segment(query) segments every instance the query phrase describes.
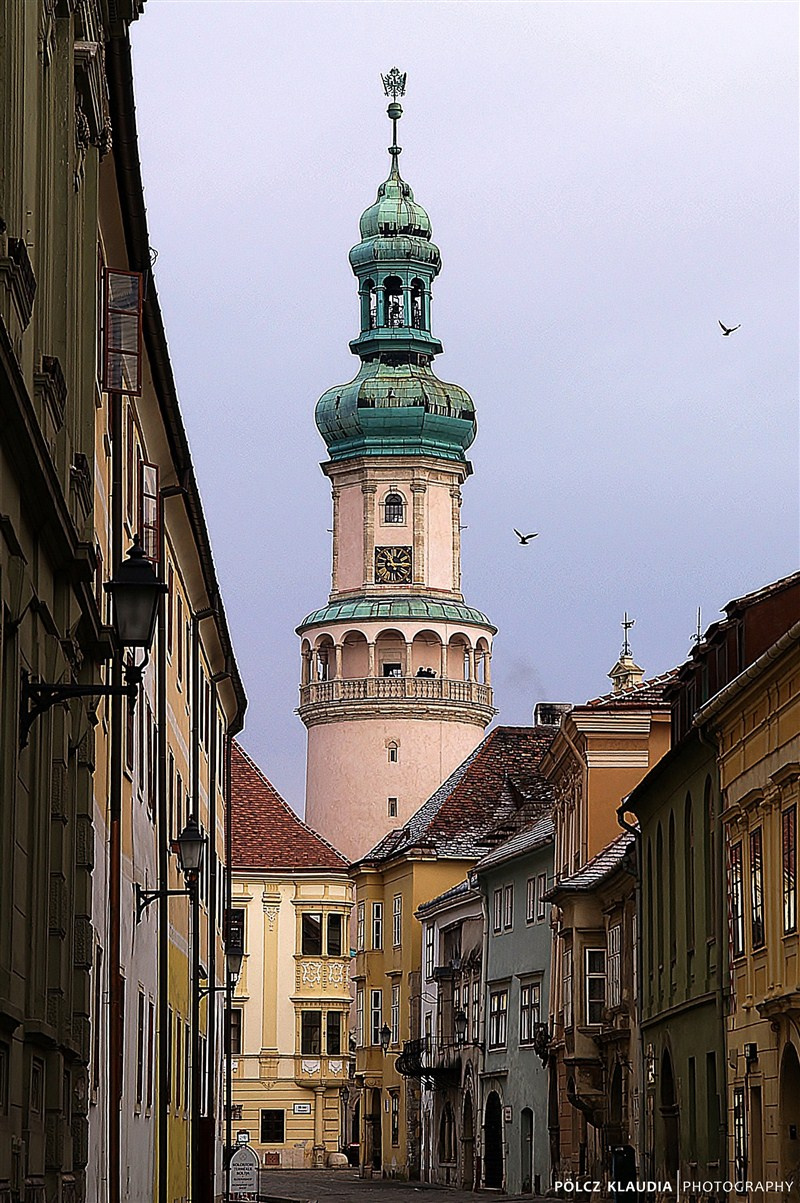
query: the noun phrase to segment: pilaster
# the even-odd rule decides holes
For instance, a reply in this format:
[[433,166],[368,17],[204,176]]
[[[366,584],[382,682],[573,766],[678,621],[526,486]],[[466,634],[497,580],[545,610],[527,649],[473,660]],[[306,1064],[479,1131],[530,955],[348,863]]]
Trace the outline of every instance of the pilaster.
[[413,499],[413,584],[422,584],[425,580],[425,564],[424,557],[425,551],[424,528],[426,483],[421,481],[413,481],[410,487]]
[[374,580],[374,530],[375,508],[375,495],[377,491],[377,485],[370,482],[364,482],[361,486],[364,507],[363,514],[364,544],[364,556],[363,581],[364,587],[370,586]]

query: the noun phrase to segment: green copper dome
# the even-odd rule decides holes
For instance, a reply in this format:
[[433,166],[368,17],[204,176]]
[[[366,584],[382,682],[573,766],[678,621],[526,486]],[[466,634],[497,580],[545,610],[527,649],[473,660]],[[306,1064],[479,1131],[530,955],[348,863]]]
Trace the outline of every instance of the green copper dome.
[[395,620],[421,618],[452,622],[467,625],[476,625],[496,633],[496,629],[482,612],[462,603],[420,596],[390,598],[359,598],[345,599],[332,603],[307,615],[297,629],[298,633],[311,626],[318,626],[344,619],[360,620],[375,619]]
[[[431,240],[431,222],[425,209],[415,201],[411,187],[400,176],[398,162],[400,147],[392,144],[390,176],[379,187],[376,201],[364,211],[360,221],[361,240],[350,252],[350,265],[359,282],[361,330],[349,347],[362,361],[358,375],[350,382],[327,390],[316,405],[316,422],[333,461],[368,455],[425,455],[465,462],[465,453],[476,435],[475,407],[467,392],[459,386],[441,381],[434,374],[430,364],[443,347],[431,330],[431,286],[441,267],[440,250]],[[396,140],[396,126],[403,109],[394,102],[388,110]]]

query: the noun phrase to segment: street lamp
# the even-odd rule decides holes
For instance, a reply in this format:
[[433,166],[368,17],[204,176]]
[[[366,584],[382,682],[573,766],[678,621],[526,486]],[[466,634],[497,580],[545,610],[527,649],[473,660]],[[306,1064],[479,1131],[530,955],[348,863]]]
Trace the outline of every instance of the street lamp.
[[453,1020],[456,1040],[456,1044],[463,1045],[465,1042],[468,1023],[468,1018],[463,1009],[459,1009],[456,1013]]
[[189,895],[192,900],[197,892],[196,887],[206,839],[194,816],[190,815],[184,828],[173,844],[177,855],[179,866],[186,882],[186,889],[143,890],[138,882],[134,883],[136,899],[136,923],[140,921],[145,909],[156,899],[172,896]]
[[115,643],[123,655],[126,648],[145,650],[145,657],[139,665],[129,661],[125,666],[125,685],[48,684],[32,680],[26,670],[22,675],[19,720],[19,749],[27,745],[30,729],[36,718],[54,705],[75,697],[124,696],[134,705],[153,641],[160,597],[167,592],[167,585],[159,581],[139,542],[139,537],[135,536],[127,558],[120,566],[116,574],[104,587],[111,599],[111,617]]
[[380,1031],[380,1043],[383,1053],[386,1054],[388,1050],[391,1039],[392,1032],[387,1023],[384,1023]]

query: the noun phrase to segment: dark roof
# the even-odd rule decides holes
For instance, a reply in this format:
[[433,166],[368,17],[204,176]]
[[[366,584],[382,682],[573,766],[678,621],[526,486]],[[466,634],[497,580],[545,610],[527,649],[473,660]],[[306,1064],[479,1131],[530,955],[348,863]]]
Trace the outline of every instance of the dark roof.
[[477,891],[473,889],[469,880],[465,879],[436,897],[421,904],[417,909],[417,914],[422,915],[438,909],[442,905],[462,898],[466,898],[473,894],[477,897]]
[[346,870],[348,862],[334,847],[316,833],[299,818],[243,749],[234,740],[231,751],[231,809],[232,815],[231,868],[308,870],[315,869]]
[[622,866],[629,851],[634,845],[635,837],[632,832],[624,831],[600,852],[570,877],[559,880],[546,897],[554,898],[563,893],[590,891],[600,884]]
[[795,585],[800,583],[800,571],[781,578],[754,591],[732,600],[724,606],[724,611],[729,617],[737,610],[746,608]]
[[551,815],[539,819],[531,826],[519,832],[486,854],[475,867],[478,872],[504,863],[554,842],[555,836],[555,824]]
[[385,862],[415,848],[440,857],[477,859],[522,828],[530,826],[537,818],[550,813],[553,803],[552,786],[538,771],[541,760],[558,732],[556,727],[521,727],[499,726],[492,730],[478,746],[409,820],[403,828],[389,833],[362,860],[368,863]]
[[614,692],[593,699],[581,706],[573,708],[577,712],[587,709],[606,709],[611,710],[634,709],[669,709],[669,705],[665,698],[665,692],[676,678],[678,669],[672,669],[659,676],[643,681],[638,685],[618,693]]

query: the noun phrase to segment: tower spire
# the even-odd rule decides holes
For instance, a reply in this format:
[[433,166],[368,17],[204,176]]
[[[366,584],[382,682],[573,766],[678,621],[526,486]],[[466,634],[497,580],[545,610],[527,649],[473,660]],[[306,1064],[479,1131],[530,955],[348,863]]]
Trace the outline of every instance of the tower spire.
[[402,148],[397,143],[397,123],[403,112],[401,105],[397,101],[397,97],[405,95],[406,73],[401,73],[397,67],[393,67],[387,74],[381,76],[385,95],[390,96],[392,100],[387,109],[387,113],[392,123],[392,144],[388,149],[391,156],[391,167],[390,178],[399,178],[399,169],[398,158]]

